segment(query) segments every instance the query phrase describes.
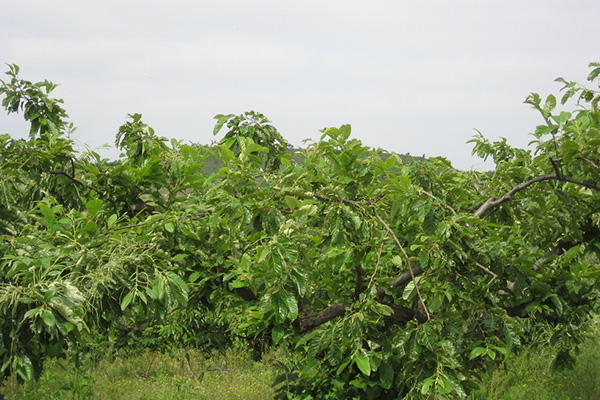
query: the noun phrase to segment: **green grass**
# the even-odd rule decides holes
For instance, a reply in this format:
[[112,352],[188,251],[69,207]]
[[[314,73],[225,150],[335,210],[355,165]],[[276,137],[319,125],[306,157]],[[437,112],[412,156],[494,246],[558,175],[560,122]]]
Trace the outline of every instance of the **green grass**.
[[600,323],[596,322],[590,338],[583,344],[572,368],[568,369],[556,369],[551,373],[551,365],[556,353],[553,348],[549,347],[541,349],[525,351],[518,355],[509,357],[501,368],[487,373],[482,376],[480,389],[470,397],[474,400],[600,400]]
[[170,354],[149,352],[110,361],[106,360],[96,363],[86,362],[82,368],[76,369],[70,362],[63,360],[50,360],[39,382],[19,385],[14,382],[6,382],[2,392],[10,399],[21,400],[73,400],[78,399],[121,400],[173,400],[232,399],[249,400],[272,399],[274,394],[271,384],[274,373],[267,359],[261,363],[253,361],[247,353],[233,350],[208,357],[194,350],[180,350]]
[[[249,352],[240,349],[206,355],[196,350],[180,350],[171,353],[145,352],[97,362],[88,361],[78,370],[71,361],[50,359],[39,382],[20,385],[13,381],[6,381],[0,389],[7,399],[22,400],[69,400],[74,399],[125,400],[170,400],[235,399],[246,400],[273,399],[274,393],[271,383],[276,373],[276,362],[286,357],[283,352],[268,353],[261,362],[253,361]],[[526,351],[508,358],[501,367],[482,375],[479,389],[469,397],[473,400],[600,400],[600,323],[597,323],[589,340],[584,343],[572,369],[550,371],[550,365],[555,353],[551,347]]]

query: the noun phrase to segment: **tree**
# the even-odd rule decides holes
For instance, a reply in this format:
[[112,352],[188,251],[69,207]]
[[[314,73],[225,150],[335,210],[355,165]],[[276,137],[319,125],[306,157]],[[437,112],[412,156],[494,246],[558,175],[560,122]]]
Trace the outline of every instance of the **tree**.
[[[504,140],[489,142],[481,134],[473,139],[475,154],[495,160],[495,170],[489,173],[457,171],[443,157],[404,162],[400,156],[370,149],[351,137],[350,125],[326,129],[296,157],[290,157],[285,140],[262,114],[217,115],[216,134],[226,124],[230,129],[220,143],[212,148],[187,146],[158,136],[135,114],[120,128],[116,142],[125,152],[123,160],[112,166],[93,152],[77,156],[69,146],[62,112],[53,120],[59,134],[45,131],[25,142],[2,136],[6,149],[2,155],[3,202],[0,277],[0,321],[2,325],[2,372],[32,380],[40,370],[44,357],[118,345],[121,335],[151,335],[155,342],[175,337],[182,343],[216,330],[232,339],[287,348],[290,356],[278,380],[280,398],[455,398],[467,395],[477,374],[525,344],[558,343],[557,363],[563,362],[582,337],[582,330],[598,304],[598,160],[597,149],[600,142],[598,92],[561,79],[565,87],[561,105],[577,98],[577,112],[556,111],[556,97],[532,94],[526,101],[541,114],[545,124],[535,129],[534,150],[515,149]],[[18,68],[10,66],[11,83],[2,83],[3,104],[10,113],[20,92],[45,100],[37,104],[56,104],[40,86],[17,79]],[[204,159],[218,157],[220,168],[207,174],[200,173]],[[600,64],[591,64],[590,82],[598,79]],[[197,315],[201,323],[184,315]],[[141,201],[148,207],[131,207]]]

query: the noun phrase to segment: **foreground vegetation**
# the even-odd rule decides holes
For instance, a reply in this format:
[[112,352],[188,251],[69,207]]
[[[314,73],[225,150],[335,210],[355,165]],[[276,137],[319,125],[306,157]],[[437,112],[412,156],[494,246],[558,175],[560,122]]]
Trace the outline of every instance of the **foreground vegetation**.
[[[531,95],[525,101],[541,114],[542,124],[533,130],[533,150],[514,148],[503,139],[492,143],[479,134],[472,141],[476,155],[493,159],[496,168],[488,173],[455,170],[443,157],[409,161],[397,155],[372,150],[351,136],[350,125],[323,129],[323,136],[292,157],[287,142],[265,116],[257,112],[216,116],[215,135],[225,132],[216,146],[196,146],[160,137],[135,113],[118,129],[115,145],[123,152],[119,162],[109,162],[93,152],[75,153],[70,135],[73,130],[61,101],[50,96],[55,85],[47,81],[35,83],[19,78],[19,68],[12,64],[0,86],[3,107],[9,112],[21,112],[32,128],[26,141],[0,134],[0,375],[23,383],[42,378],[47,362],[66,357],[76,363],[103,355],[114,357],[143,349],[148,352],[190,348],[209,352],[242,346],[258,358],[267,351],[282,351],[272,384],[278,399],[461,399],[476,393],[482,375],[493,381],[504,359],[522,353],[522,348],[551,350],[554,368],[569,367],[600,302],[600,92],[563,79],[563,97]],[[598,83],[600,64],[592,64],[589,81]],[[202,169],[211,156],[220,167],[215,172]],[[203,369],[188,360],[191,376]]]
[[[272,385],[279,366],[285,363],[286,354],[279,352],[267,352],[261,362],[253,361],[248,349],[238,349],[209,355],[192,349],[180,350],[164,353],[148,352],[96,362],[88,359],[80,369],[67,361],[54,359],[48,363],[39,381],[25,384],[17,384],[15,379],[8,379],[0,390],[7,398],[18,400],[71,400],[88,399],[111,400],[167,400],[176,399],[245,400],[274,399],[275,391]],[[517,355],[511,355],[498,367],[482,374],[479,379],[479,386],[469,397],[474,400],[600,400],[600,348],[597,344],[600,337],[600,325],[596,323],[588,338],[582,345],[580,351],[568,368],[553,368],[552,362],[557,351],[550,346],[530,350],[524,349]]]
[[4,393],[7,398],[18,400],[88,399],[109,400],[204,400],[232,399],[247,400],[272,400],[275,394],[272,386],[274,370],[268,359],[260,363],[252,361],[247,352],[241,351],[232,351],[208,356],[195,350],[187,349],[168,353],[146,352],[122,358],[97,362],[88,359],[81,368],[75,368],[73,364],[64,360],[54,359],[48,363],[39,381],[20,385],[14,380],[5,383]]

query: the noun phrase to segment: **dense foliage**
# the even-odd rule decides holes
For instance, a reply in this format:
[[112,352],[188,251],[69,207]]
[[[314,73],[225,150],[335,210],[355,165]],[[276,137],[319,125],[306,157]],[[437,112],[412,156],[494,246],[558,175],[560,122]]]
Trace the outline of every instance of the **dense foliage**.
[[[407,162],[397,155],[374,151],[350,136],[350,125],[324,129],[322,137],[291,157],[286,141],[262,114],[218,115],[215,130],[229,129],[219,144],[211,147],[193,146],[160,137],[134,113],[118,130],[115,143],[123,152],[120,162],[108,162],[92,151],[77,155],[69,136],[73,128],[59,100],[49,97],[55,85],[47,81],[34,83],[18,78],[19,68],[12,64],[0,88],[2,104],[8,112],[20,112],[32,126],[27,141],[0,134],[0,338],[0,373],[30,380],[38,377],[47,356],[76,356],[84,351],[104,355],[124,346],[163,346],[167,343],[211,347],[245,340],[258,351],[274,344],[290,352],[277,383],[280,399],[397,398],[459,398],[467,395],[475,376],[524,344],[551,340],[557,347],[556,362],[568,361],[569,352],[581,339],[580,329],[592,316],[598,297],[600,138],[599,92],[565,80],[561,106],[576,100],[574,113],[557,109],[557,97],[533,94],[525,101],[540,113],[544,123],[534,130],[534,150],[515,149],[504,140],[490,142],[480,135],[473,139],[475,154],[494,160],[495,170],[488,173],[456,171],[443,157]],[[209,172],[202,168],[206,159],[215,157],[222,168]],[[591,64],[590,82],[598,80],[600,64]]]

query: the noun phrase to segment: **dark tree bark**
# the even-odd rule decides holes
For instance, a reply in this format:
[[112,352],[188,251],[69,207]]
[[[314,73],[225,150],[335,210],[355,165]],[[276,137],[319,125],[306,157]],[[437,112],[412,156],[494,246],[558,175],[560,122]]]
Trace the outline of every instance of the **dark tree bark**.
[[362,265],[358,263],[355,267],[356,274],[355,277],[355,288],[354,299],[357,301],[359,298],[360,294],[364,291],[363,280],[363,272]]
[[352,303],[337,303],[329,306],[323,310],[312,314],[300,315],[294,323],[295,327],[301,334],[309,331],[320,325],[325,323],[337,317],[344,315],[346,311],[346,309],[352,305]]

